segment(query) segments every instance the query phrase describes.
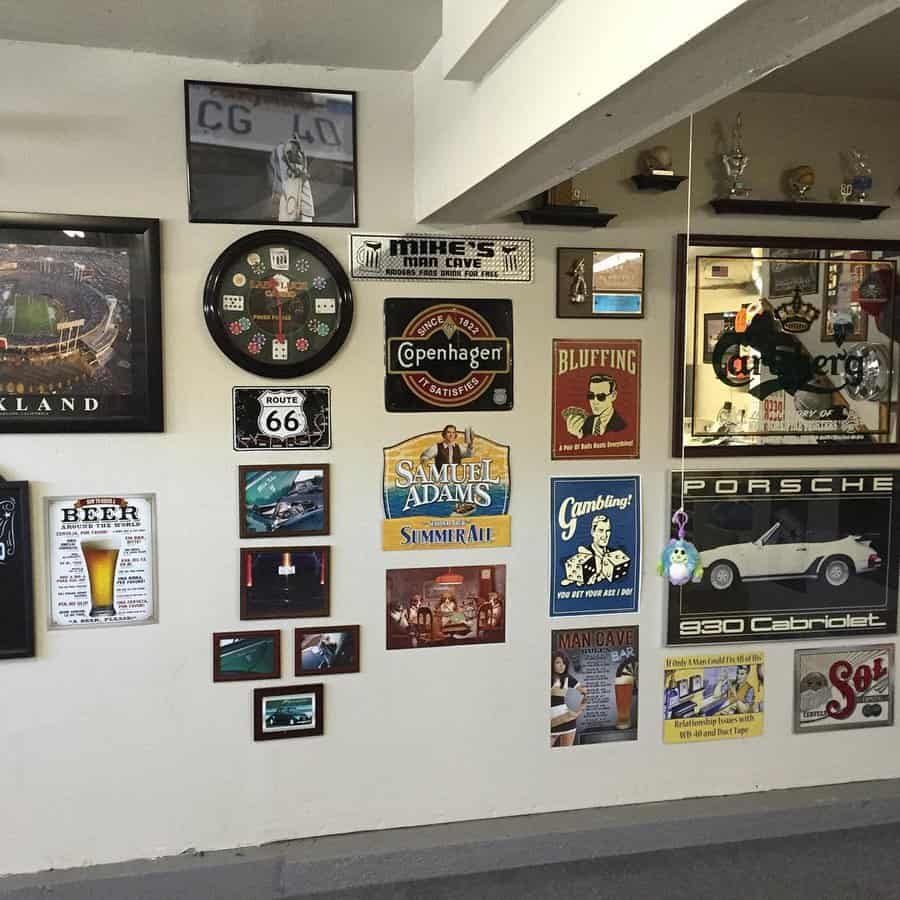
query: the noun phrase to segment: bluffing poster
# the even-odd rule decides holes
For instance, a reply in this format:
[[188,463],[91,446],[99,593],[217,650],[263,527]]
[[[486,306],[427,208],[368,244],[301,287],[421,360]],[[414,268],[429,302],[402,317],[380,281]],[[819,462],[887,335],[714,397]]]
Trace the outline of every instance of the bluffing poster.
[[752,737],[763,734],[765,677],[764,672],[764,656],[762,652],[746,652],[666,658],[664,680],[664,743],[680,743]]
[[616,477],[567,477],[551,478],[551,583],[550,616],[583,615],[637,611],[640,590],[641,516],[640,476]]
[[637,740],[638,626],[555,630],[551,632],[550,735],[551,747],[566,747],[616,741]]
[[553,341],[552,360],[553,367],[552,436],[551,459],[577,458],[586,459],[638,458],[640,454],[640,398],[641,344],[640,340],[583,340],[557,339]]

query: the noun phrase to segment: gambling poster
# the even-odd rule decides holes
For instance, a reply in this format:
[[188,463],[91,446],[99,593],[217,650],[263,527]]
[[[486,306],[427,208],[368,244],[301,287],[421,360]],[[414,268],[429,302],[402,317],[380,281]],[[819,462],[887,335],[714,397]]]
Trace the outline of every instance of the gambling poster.
[[510,410],[513,405],[513,322],[511,301],[507,299],[464,300],[412,299],[404,297],[385,299],[385,338],[386,348],[385,406],[388,412],[407,412],[473,410]]
[[640,340],[582,340],[554,339],[552,356],[553,363],[552,438],[551,459],[593,459],[638,458],[640,454],[640,410],[641,344]]
[[50,598],[49,627],[145,624],[156,621],[155,591],[154,494],[142,494],[123,497],[108,496],[47,498],[45,504],[48,544]]
[[[749,473],[729,471],[688,471],[684,478],[684,508],[688,516],[686,537],[698,548],[702,577],[681,586],[669,585],[668,644],[699,644],[896,634],[899,549],[894,537],[898,528],[898,473],[890,470],[793,470],[765,470]],[[681,505],[682,479],[678,472],[672,474],[672,511]]]
[[551,747],[564,747],[637,739],[638,626],[553,630],[551,636],[550,734]]
[[664,665],[664,729],[663,738],[665,743],[682,743],[755,737],[763,733],[765,698],[764,654],[759,652],[677,657],[666,657]]
[[329,387],[266,388],[233,387],[234,449],[238,451],[261,450],[315,450],[331,448],[331,408]]
[[794,733],[805,733],[892,725],[894,701],[894,648],[892,644],[875,644],[836,648],[832,647],[795,651]]
[[566,616],[637,611],[640,591],[641,551],[641,497],[639,476],[551,478],[551,577],[550,616]]
[[424,433],[384,449],[383,503],[384,507],[383,550],[439,549],[510,546],[510,517],[507,513],[510,493],[509,447],[475,433],[471,426],[458,429],[454,424],[447,424],[439,431]]

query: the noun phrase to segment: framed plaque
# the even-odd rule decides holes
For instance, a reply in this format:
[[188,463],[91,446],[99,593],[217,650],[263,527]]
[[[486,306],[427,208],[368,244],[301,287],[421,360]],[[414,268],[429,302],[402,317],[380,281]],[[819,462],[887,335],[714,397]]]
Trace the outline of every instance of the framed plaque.
[[0,432],[163,432],[159,220],[44,214],[0,213]]
[[672,455],[692,457],[710,456],[873,453],[896,452],[900,447],[897,410],[897,374],[893,348],[899,330],[895,289],[900,242],[855,240],[706,235],[679,238],[679,268],[686,276],[677,280]]
[[644,250],[585,248],[557,248],[557,291],[556,312],[557,318],[642,318],[644,314],[643,298],[644,290]]

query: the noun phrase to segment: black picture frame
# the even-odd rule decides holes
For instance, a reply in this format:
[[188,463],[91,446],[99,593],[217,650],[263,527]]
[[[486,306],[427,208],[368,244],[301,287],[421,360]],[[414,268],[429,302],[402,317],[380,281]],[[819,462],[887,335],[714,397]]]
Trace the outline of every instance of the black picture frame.
[[[303,225],[352,228],[358,226],[357,92],[353,91],[223,82],[187,79],[184,83],[186,161],[188,180],[188,213],[190,222],[224,224]],[[257,207],[264,206],[267,193],[271,206],[272,184],[270,156],[282,134],[266,136],[265,132],[275,127],[271,121],[265,122],[265,103],[260,99],[268,94],[278,111],[268,117],[291,117],[290,98],[292,94],[298,97],[291,128],[306,127],[305,132],[300,132],[302,142],[327,147],[348,143],[352,149],[348,178],[347,164],[335,158],[315,157],[322,182],[325,174],[349,182],[351,215],[332,220],[314,215],[312,221],[251,214],[242,216],[229,214],[224,207],[219,214],[204,213],[201,197],[208,194],[207,202],[234,202],[254,180],[246,171],[256,172]],[[301,126],[299,97],[309,95],[326,105],[349,99],[351,139],[347,142],[335,122],[337,111],[314,117],[315,135],[308,125]],[[205,109],[212,109],[215,120],[210,120],[206,128],[216,133],[229,132],[233,143],[192,141],[203,126],[192,121],[191,92],[209,91]],[[242,167],[235,178],[221,173],[228,164]],[[201,170],[205,161],[210,188],[203,189]],[[213,152],[204,160],[202,148],[217,145],[220,153]],[[315,174],[310,168],[311,193],[316,206]],[[286,126],[282,143],[291,137]],[[336,202],[333,196],[328,198],[330,204]]]
[[[324,688],[322,683],[257,688],[253,691],[254,740],[259,741],[317,736],[324,734]],[[275,720],[273,714],[282,711],[280,707],[276,710],[266,709],[266,700],[282,697],[297,701],[282,708],[285,715],[283,720]]]
[[[0,343],[0,397],[8,408],[0,411],[0,433],[86,433],[158,432],[164,431],[159,219],[4,212],[0,214],[0,246],[13,245],[0,259],[0,283],[18,269],[19,260],[29,262],[28,272],[43,282],[36,288],[45,294],[47,277],[75,285],[64,297],[51,299],[46,308],[46,328],[52,325],[50,302],[77,325],[42,344],[27,335],[18,347],[9,343],[9,333]],[[47,257],[47,271],[39,261],[37,273],[24,248],[51,246],[67,250],[87,245],[99,252],[118,250],[129,254],[127,277],[128,328],[122,336],[122,286],[113,269],[108,271],[74,260],[72,275],[61,271],[68,262]],[[107,311],[91,328],[98,335],[91,343],[83,340],[84,315],[73,319],[91,302],[106,298]],[[67,389],[66,378],[80,380],[94,378],[99,389],[94,393]],[[105,382],[123,377],[127,371],[131,394],[102,389]],[[129,342],[129,356],[114,367],[101,364],[116,358],[114,344]],[[31,304],[35,298],[27,295],[23,300]],[[28,378],[42,379],[29,385]],[[116,293],[105,293],[113,286]]]
[[34,604],[29,485],[26,481],[11,482],[0,480],[0,565],[0,596],[5,600],[0,606],[0,659],[26,658],[35,656]]
[[[244,621],[297,618],[322,618],[330,616],[331,547],[326,545],[284,545],[280,546],[245,547],[240,549],[240,619]],[[296,583],[289,583],[286,576],[283,581],[277,571],[285,563],[295,571],[287,573],[297,578]],[[260,568],[265,561],[267,569]]]
[[[558,247],[556,273],[556,319],[641,319],[645,317],[644,307],[646,251],[640,248],[569,247]],[[599,259],[609,259],[624,254],[640,257],[640,276],[636,284],[603,284],[603,276],[597,276],[600,283],[595,290],[593,269],[584,275],[586,295],[583,301],[573,303],[570,296],[573,275],[571,268],[577,260],[591,258],[592,264]],[[596,298],[625,299],[636,298],[637,310],[630,310],[621,307],[610,311],[594,311]],[[623,260],[619,267],[625,265],[630,260]]]
[[[278,379],[297,378],[317,370],[329,362],[345,343],[349,334],[354,314],[353,298],[349,278],[338,260],[322,244],[300,233],[275,229],[253,232],[237,240],[222,251],[210,268],[203,290],[203,311],[209,333],[222,353],[241,369],[261,376]],[[223,281],[227,272],[234,262],[248,253],[270,242],[287,245],[306,253],[315,258],[332,276],[338,291],[340,307],[340,321],[326,345],[311,358],[291,364],[268,363],[242,353],[229,337],[228,331],[219,314],[219,293],[225,289]]]
[[[674,368],[672,404],[672,456],[677,458],[682,456],[683,428],[682,409],[683,405],[687,415],[694,416],[693,396],[685,396],[686,352],[686,334],[688,235],[681,233],[676,238],[676,285],[673,334],[674,342],[673,364]],[[780,249],[815,249],[819,251],[881,251],[886,262],[900,256],[900,241],[845,238],[807,238],[774,236],[706,234],[690,234],[690,247],[752,248],[761,247]],[[760,456],[845,455],[865,455],[900,452],[900,430],[894,441],[864,443],[834,440],[805,444],[702,445],[684,447],[684,458]],[[897,338],[900,318],[895,307],[890,340]],[[696,384],[697,373],[692,373],[691,388]]]

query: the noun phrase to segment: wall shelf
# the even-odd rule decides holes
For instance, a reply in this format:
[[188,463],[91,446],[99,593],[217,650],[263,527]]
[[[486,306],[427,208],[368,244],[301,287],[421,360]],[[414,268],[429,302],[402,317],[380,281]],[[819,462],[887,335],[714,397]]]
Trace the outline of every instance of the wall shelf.
[[538,208],[523,210],[517,212],[525,225],[541,225],[572,226],[596,228],[605,227],[618,214],[600,213],[597,207],[579,206],[560,206],[547,205]]
[[677,189],[681,183],[687,179],[687,176],[674,175],[646,174],[636,174],[630,177],[632,181],[638,190],[645,191],[667,192]]
[[807,201],[765,200],[727,197],[713,199],[710,204],[717,214],[739,214],[793,216],[805,216],[843,219],[870,220],[878,218],[882,212],[891,207],[867,203],[842,203]]

